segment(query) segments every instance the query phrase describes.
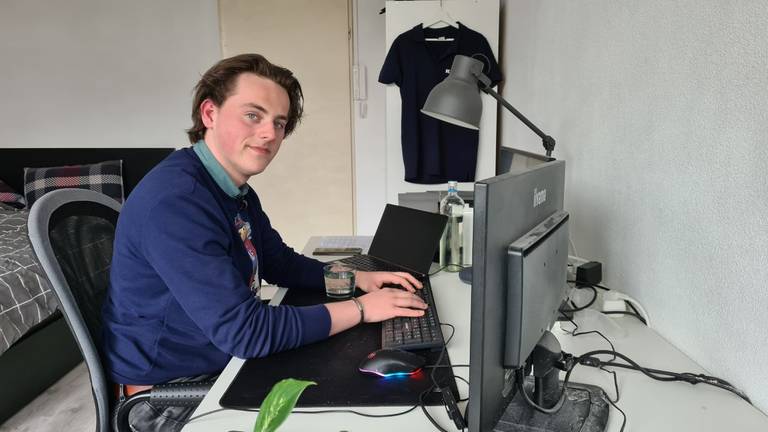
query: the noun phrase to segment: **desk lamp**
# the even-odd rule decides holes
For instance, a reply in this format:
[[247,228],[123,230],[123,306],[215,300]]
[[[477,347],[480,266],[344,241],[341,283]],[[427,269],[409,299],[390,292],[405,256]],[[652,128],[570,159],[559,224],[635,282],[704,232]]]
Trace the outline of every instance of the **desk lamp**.
[[[555,139],[544,133],[508,102],[490,87],[491,81],[483,72],[483,63],[475,58],[462,55],[455,55],[449,75],[431,90],[421,112],[439,120],[462,127],[478,130],[482,113],[482,101],[478,88],[493,97],[541,138],[546,152],[546,156],[550,158],[555,146]],[[459,276],[464,283],[471,283],[472,275],[472,267],[466,267],[460,271]]]
[[490,87],[491,81],[483,72],[483,63],[475,58],[456,54],[449,75],[434,87],[429,94],[421,112],[437,119],[463,127],[478,130],[482,111],[482,103],[478,88],[493,97],[541,138],[546,152],[546,156],[550,157],[555,145],[555,139],[543,132]]

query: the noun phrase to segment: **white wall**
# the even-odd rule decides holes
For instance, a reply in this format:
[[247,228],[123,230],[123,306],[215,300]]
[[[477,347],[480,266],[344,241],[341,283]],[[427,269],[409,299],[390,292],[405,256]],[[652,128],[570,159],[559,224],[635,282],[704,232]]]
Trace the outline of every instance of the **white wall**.
[[220,58],[217,4],[215,0],[131,0],[69,0],[65,2],[34,0],[5,0],[0,5],[0,126],[0,147],[155,147],[184,146],[188,143],[184,130],[190,126],[192,89],[203,72]]
[[358,66],[360,80],[357,86],[362,92],[352,105],[355,191],[355,232],[359,235],[374,235],[386,202],[386,190],[385,91],[386,87],[378,83],[378,76],[386,55],[385,26],[385,15],[378,12],[385,7],[385,0],[354,0],[353,5],[353,63]]
[[[768,3],[760,0],[731,1],[600,0],[573,2],[546,0],[508,0],[503,3],[502,67],[506,82],[503,95],[543,130],[557,139],[556,157],[567,161],[566,209],[573,215],[572,236],[579,255],[603,261],[605,283],[638,298],[649,312],[657,331],[711,372],[745,390],[759,409],[768,411],[768,368],[764,367],[768,352],[762,318],[768,308],[768,184],[768,30]],[[509,115],[503,115],[502,145],[540,151],[540,140]]]

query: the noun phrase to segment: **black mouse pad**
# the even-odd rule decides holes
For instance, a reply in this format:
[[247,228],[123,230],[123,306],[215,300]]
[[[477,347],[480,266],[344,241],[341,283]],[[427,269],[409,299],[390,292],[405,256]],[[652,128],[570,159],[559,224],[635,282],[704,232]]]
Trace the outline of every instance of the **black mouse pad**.
[[[435,380],[442,386],[449,385],[454,395],[458,395],[456,384],[449,367],[435,368],[426,367],[415,375],[404,377],[381,377],[360,373],[357,366],[371,352],[380,348],[381,323],[360,325],[322,341],[292,350],[271,355],[265,358],[247,359],[220,400],[221,407],[237,409],[258,408],[274,384],[283,379],[290,378],[314,381],[318,385],[308,387],[299,398],[297,406],[308,407],[393,406],[412,406],[419,403],[419,395],[433,386],[430,375],[435,369]],[[282,303],[299,306],[329,302],[324,293],[303,293],[298,290],[289,290]],[[426,357],[426,365],[435,365],[440,355],[440,351],[420,350],[413,353]],[[428,405],[442,405],[442,396],[434,391],[424,395],[424,403]],[[451,365],[446,351],[440,364]]]

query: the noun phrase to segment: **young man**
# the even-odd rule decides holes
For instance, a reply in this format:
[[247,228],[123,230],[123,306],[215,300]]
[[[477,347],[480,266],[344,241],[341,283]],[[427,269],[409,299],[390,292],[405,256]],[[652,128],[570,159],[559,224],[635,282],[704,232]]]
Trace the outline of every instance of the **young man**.
[[[206,72],[196,87],[189,140],[194,146],[174,152],[141,181],[123,207],[117,227],[111,271],[111,285],[104,304],[104,352],[111,379],[128,395],[160,383],[208,378],[220,372],[232,356],[243,358],[263,356],[315,342],[363,322],[375,322],[398,316],[421,316],[427,306],[412,292],[422,285],[408,273],[357,272],[356,283],[366,294],[354,300],[303,307],[282,306],[274,307],[263,305],[258,295],[261,280],[300,290],[324,290],[322,263],[301,255],[285,245],[263,211],[257,195],[246,183],[249,178],[262,172],[275,157],[283,141],[296,127],[302,115],[302,93],[299,83],[290,71],[272,64],[257,54],[246,54],[222,60]],[[135,406],[129,417],[136,430],[178,430],[193,408],[158,410],[146,404]],[[399,284],[407,290],[381,288],[385,283]]]

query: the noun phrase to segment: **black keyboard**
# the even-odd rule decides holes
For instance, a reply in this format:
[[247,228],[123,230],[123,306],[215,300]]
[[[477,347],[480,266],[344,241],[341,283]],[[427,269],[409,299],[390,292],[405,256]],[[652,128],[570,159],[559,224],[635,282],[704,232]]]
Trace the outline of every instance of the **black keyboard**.
[[[421,317],[397,317],[382,322],[382,337],[381,348],[409,350],[426,349],[439,349],[443,347],[444,341],[428,276],[422,276],[409,272],[423,284],[423,288],[415,291],[429,307]],[[363,271],[407,271],[402,268],[369,255],[355,255],[339,260]]]
[[443,347],[444,342],[428,277],[421,280],[423,288],[415,291],[429,307],[421,317],[397,317],[382,322],[382,337],[381,348],[409,350],[426,349],[439,349]]

